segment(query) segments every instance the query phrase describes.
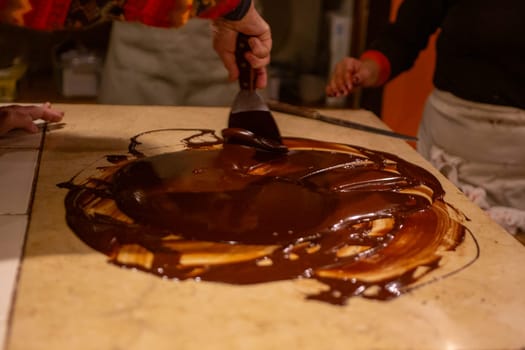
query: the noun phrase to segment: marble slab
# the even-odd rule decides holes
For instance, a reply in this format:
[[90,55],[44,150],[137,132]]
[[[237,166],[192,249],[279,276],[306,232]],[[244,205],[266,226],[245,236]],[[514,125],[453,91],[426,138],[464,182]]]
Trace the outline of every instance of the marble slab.
[[43,133],[41,132],[33,134],[32,133],[28,133],[22,130],[13,130],[7,134],[0,137],[0,148],[22,148],[39,149],[41,145]]
[[0,194],[0,215],[7,214],[27,214],[32,193],[34,176],[38,160],[39,150],[34,149],[0,148]]
[[[229,110],[224,108],[91,106],[63,105],[58,107],[66,112],[65,127],[46,136],[33,207],[7,343],[7,349],[283,349],[521,349],[525,346],[525,304],[523,296],[525,274],[520,272],[525,264],[525,249],[517,241],[491,220],[424,160],[406,142],[278,113],[274,113],[283,135],[302,137],[352,144],[392,153],[426,168],[440,179],[447,193],[444,199],[468,218],[465,224],[470,233],[471,245],[480,249],[474,262],[459,272],[389,301],[353,298],[344,307],[303,299],[304,284],[295,280],[247,286],[191,281],[180,282],[165,280],[143,272],[120,268],[107,263],[104,256],[88,247],[71,232],[65,220],[64,198],[67,191],[55,186],[112,154],[126,153],[130,137],[145,131],[168,128],[210,128],[219,130],[225,126]],[[328,111],[333,116],[384,128],[380,120],[367,111]]]
[[8,327],[9,318],[17,279],[28,220],[29,208],[32,195],[35,174],[38,164],[38,158],[42,141],[43,133],[30,134],[23,131],[17,130],[0,137],[0,346],[5,343]]
[[0,215],[0,308],[0,345],[4,344],[7,332],[9,318],[16,282],[18,270],[20,263],[20,259],[28,220],[27,215]]

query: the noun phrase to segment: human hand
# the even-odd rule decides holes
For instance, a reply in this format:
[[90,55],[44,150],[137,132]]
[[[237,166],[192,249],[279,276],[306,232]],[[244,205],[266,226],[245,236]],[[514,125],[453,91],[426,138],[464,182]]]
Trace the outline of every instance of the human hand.
[[339,62],[338,62],[325,89],[327,96],[346,96],[354,91],[358,87],[370,87],[375,85],[378,79],[379,71],[379,66],[374,60],[361,60],[351,57],[346,57]]
[[41,119],[50,122],[57,122],[62,120],[64,114],[62,111],[58,111],[51,108],[51,103],[47,102],[40,106],[26,106],[16,105],[0,106],[0,135],[5,134],[11,130],[16,129],[23,129],[31,133],[35,133],[39,130],[33,121],[37,119]]
[[229,80],[234,81],[238,79],[239,75],[239,71],[235,59],[235,49],[238,32],[251,36],[249,43],[251,51],[247,52],[245,56],[247,60],[255,71],[256,76],[255,87],[261,89],[267,86],[267,74],[266,67],[270,62],[270,54],[272,46],[272,38],[270,28],[266,21],[262,18],[255,8],[252,0],[249,10],[242,19],[236,21],[232,21],[221,18],[214,21],[214,30],[213,47],[218,54],[229,73]]

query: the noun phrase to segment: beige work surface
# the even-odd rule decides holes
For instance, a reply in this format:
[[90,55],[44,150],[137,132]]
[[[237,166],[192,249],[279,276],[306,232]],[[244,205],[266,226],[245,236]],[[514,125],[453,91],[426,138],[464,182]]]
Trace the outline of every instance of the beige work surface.
[[[64,202],[67,191],[56,186],[108,154],[126,154],[130,137],[144,131],[166,128],[210,128],[219,130],[227,124],[228,108],[145,107],[58,105],[66,114],[64,127],[47,133],[43,150],[28,235],[9,330],[7,348],[11,350],[46,349],[128,349],[446,349],[523,349],[525,345],[525,249],[512,237],[490,220],[435,171],[430,170],[441,179],[447,193],[445,200],[470,218],[465,224],[471,233],[469,245],[478,242],[480,255],[471,265],[453,275],[424,286],[390,301],[377,301],[354,297],[343,307],[304,299],[301,282],[288,281],[246,286],[191,281],[177,282],[165,280],[143,272],[120,268],[106,262],[105,256],[91,249],[78,239],[66,224]],[[283,135],[302,137],[352,144],[396,154],[409,161],[430,168],[409,145],[402,141],[278,113],[274,113]],[[376,126],[383,124],[367,111],[331,111],[332,115]]]

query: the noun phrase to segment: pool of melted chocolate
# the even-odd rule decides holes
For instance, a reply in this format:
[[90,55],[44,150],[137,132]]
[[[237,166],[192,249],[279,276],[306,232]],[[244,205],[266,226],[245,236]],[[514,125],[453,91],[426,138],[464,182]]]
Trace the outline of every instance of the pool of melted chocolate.
[[438,180],[429,172],[394,155],[353,146],[296,138],[283,138],[289,151],[283,154],[267,152],[249,144],[228,144],[217,138],[217,142],[188,144],[184,150],[148,156],[132,151],[134,157],[108,157],[113,163],[79,185],[71,181],[61,185],[70,189],[65,201],[69,226],[89,246],[109,256],[112,263],[137,268],[161,276],[179,280],[192,279],[239,284],[248,284],[305,278],[317,280],[326,286],[307,298],[343,305],[350,297],[359,295],[382,300],[393,298],[408,290],[422,276],[439,267],[440,252],[453,250],[463,241],[465,229],[451,213],[443,199],[444,191]]

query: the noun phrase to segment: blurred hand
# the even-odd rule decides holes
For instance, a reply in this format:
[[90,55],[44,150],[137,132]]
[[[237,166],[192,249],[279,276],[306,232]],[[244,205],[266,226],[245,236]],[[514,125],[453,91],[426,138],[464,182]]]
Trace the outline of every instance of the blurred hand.
[[256,88],[262,89],[267,85],[267,74],[266,67],[270,62],[270,54],[272,46],[272,38],[269,26],[256,10],[252,1],[250,8],[246,14],[241,20],[235,21],[226,20],[222,18],[214,21],[214,33],[213,46],[220,57],[229,73],[229,80],[234,81],[238,79],[239,71],[235,61],[235,50],[237,35],[240,32],[252,36],[249,41],[251,51],[246,53],[246,59],[250,63],[256,74]]
[[0,107],[0,135],[5,134],[11,130],[16,129],[23,129],[31,133],[36,133],[39,129],[33,122],[34,120],[41,119],[50,122],[57,122],[62,120],[64,113],[61,111],[52,110],[50,102],[46,102],[41,106],[32,106],[10,105]]
[[327,96],[345,96],[353,92],[358,87],[369,87],[374,86],[378,79],[379,71],[379,67],[375,61],[371,60],[361,60],[351,57],[347,57],[337,63],[337,64],[325,89]]

